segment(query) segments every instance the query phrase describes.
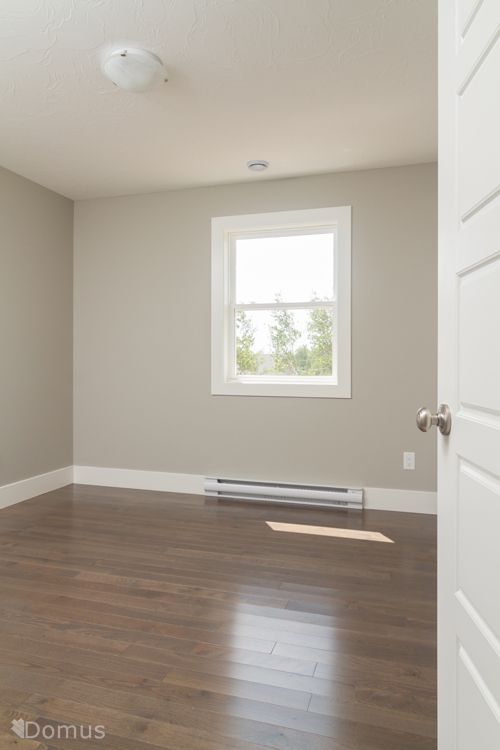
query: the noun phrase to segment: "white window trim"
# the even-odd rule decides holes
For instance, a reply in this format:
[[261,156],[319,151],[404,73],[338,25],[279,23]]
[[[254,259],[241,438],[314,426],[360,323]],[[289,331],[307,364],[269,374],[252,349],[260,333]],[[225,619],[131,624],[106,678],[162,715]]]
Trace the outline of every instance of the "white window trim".
[[[212,395],[351,398],[351,206],[336,207],[212,218]],[[288,376],[236,376],[229,371],[230,364],[235,362],[234,352],[227,349],[234,346],[234,306],[232,298],[234,264],[232,260],[233,245],[232,236],[264,231],[270,234],[275,232],[281,236],[300,230],[309,229],[313,232],[326,228],[335,232],[335,279],[336,287],[333,303],[277,303],[276,308],[332,307],[338,313],[334,315],[338,371],[329,377],[301,377],[299,381]],[[271,309],[274,304],[264,303],[261,309]],[[258,309],[258,305],[251,304],[248,309]],[[237,309],[245,309],[246,305],[237,305]]]

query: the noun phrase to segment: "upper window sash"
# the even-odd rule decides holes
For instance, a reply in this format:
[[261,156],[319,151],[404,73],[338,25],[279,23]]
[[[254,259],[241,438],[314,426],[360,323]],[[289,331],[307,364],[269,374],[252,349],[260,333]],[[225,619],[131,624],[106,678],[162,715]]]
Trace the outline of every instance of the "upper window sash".
[[[272,228],[252,231],[244,231],[228,232],[225,243],[227,256],[226,263],[226,268],[229,282],[227,298],[227,304],[233,305],[238,309],[245,309],[245,305],[264,305],[269,308],[277,304],[281,305],[297,304],[298,307],[315,306],[316,301],[311,298],[293,300],[293,302],[284,301],[277,303],[275,299],[262,300],[258,302],[237,302],[237,242],[243,240],[297,237],[316,235],[331,235],[333,239],[332,247],[333,265],[332,294],[325,302],[335,301],[337,297],[338,274],[337,251],[337,226],[330,224],[323,225],[305,226],[293,228],[276,225]],[[258,309],[258,307],[246,308],[249,309]]]

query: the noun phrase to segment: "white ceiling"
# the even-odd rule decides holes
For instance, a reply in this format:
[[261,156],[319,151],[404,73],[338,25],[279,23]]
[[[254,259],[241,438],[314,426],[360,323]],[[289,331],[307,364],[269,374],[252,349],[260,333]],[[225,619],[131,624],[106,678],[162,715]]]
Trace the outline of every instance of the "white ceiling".
[[[245,164],[251,158],[265,158],[272,163],[264,178],[423,162],[436,159],[436,0],[0,0],[0,164],[72,198],[138,193],[180,187],[263,178],[247,171]],[[115,88],[100,72],[101,54],[115,43],[144,46],[162,57],[170,74],[170,82],[148,94],[131,94]]]

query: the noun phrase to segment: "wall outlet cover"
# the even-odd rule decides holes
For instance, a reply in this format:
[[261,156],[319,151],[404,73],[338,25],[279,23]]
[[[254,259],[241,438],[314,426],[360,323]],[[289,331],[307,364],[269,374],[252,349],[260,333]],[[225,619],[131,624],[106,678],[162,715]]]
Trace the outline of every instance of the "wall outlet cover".
[[404,452],[403,457],[403,466],[404,470],[415,470],[415,452]]

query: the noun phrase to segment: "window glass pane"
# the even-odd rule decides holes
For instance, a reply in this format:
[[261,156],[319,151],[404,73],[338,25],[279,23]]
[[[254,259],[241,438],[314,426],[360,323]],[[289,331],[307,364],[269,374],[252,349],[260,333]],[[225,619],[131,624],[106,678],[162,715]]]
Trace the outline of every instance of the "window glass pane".
[[282,310],[235,311],[236,357],[236,375],[325,376],[331,376],[333,372],[332,362],[333,358],[333,313],[331,308],[313,308],[315,309]]
[[281,237],[257,237],[249,239],[237,238],[235,251],[236,257],[236,303],[266,303],[279,301],[292,302],[303,302],[317,299],[332,300],[334,291],[334,236],[332,232],[317,234],[304,234]]

